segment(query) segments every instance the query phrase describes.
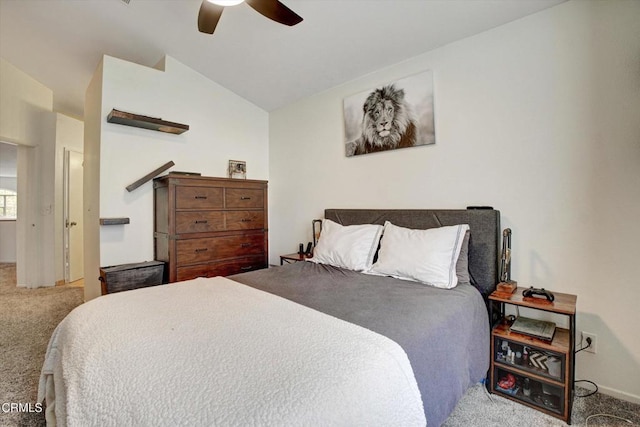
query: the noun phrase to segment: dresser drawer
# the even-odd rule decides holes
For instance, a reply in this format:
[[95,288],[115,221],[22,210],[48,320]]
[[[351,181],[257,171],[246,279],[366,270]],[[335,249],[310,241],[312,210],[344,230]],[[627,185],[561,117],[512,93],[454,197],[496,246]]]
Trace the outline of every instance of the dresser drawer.
[[242,235],[244,234],[218,237],[177,240],[176,245],[177,261],[179,265],[213,261],[213,260],[245,256],[246,255],[255,255],[264,253],[264,242],[265,236],[261,233]]
[[237,259],[226,262],[216,262],[183,267],[178,267],[177,272],[177,281],[181,281],[193,279],[199,277],[205,277],[226,276],[239,273],[266,268],[266,261],[264,256],[257,256]]
[[223,208],[223,198],[224,190],[220,187],[179,186],[176,186],[176,209],[216,209]]
[[176,212],[176,234],[206,232],[225,231],[225,213],[221,211],[207,211],[185,212]]
[[264,205],[264,191],[260,189],[227,188],[225,195],[225,204],[226,208],[262,208]]
[[238,230],[258,229],[262,229],[265,227],[264,220],[264,211],[230,211],[226,212],[226,229],[231,231]]

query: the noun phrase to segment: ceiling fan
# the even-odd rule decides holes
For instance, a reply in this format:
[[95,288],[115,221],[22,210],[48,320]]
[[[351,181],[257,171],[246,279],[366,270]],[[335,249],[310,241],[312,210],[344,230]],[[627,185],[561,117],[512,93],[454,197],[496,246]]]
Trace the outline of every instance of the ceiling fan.
[[198,17],[198,28],[201,33],[213,34],[214,31],[225,7],[232,6],[245,2],[251,7],[262,15],[279,23],[290,26],[296,25],[304,19],[277,0],[203,0]]

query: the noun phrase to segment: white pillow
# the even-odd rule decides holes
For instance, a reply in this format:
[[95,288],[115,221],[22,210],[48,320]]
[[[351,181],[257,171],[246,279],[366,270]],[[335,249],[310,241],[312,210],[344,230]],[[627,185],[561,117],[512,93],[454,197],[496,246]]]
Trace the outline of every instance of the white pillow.
[[370,224],[343,226],[325,218],[323,222],[321,234],[313,255],[309,261],[325,264],[357,271],[363,271],[371,268],[374,256],[378,246],[383,226]]
[[372,267],[369,273],[390,276],[401,279],[415,281],[441,288],[450,289],[457,285],[456,265],[466,232],[469,228],[467,224],[420,230],[410,229],[396,226],[386,221],[380,249],[377,261]]

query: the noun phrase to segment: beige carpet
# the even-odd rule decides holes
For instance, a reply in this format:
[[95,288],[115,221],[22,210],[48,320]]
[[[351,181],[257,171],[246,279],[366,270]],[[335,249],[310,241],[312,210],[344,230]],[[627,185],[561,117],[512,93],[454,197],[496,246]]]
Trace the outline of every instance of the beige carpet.
[[[83,302],[83,291],[82,287],[61,286],[34,289],[16,288],[15,264],[0,264],[0,403],[36,403],[38,380],[48,341],[56,325],[75,307]],[[0,426],[19,426],[42,425],[42,419],[36,415],[3,411],[0,414]]]
[[[566,423],[558,419],[494,394],[489,395],[483,385],[476,385],[468,390],[459,402],[455,410],[445,422],[442,427],[474,427],[478,426],[517,427],[567,427]],[[599,392],[591,396],[583,398],[575,398],[572,414],[572,426],[581,426],[592,427],[596,426],[623,427],[640,426],[640,406],[604,395]],[[589,390],[578,387],[575,394],[582,395],[587,394]]]
[[[73,308],[82,303],[83,288],[68,285],[36,289],[20,289],[15,287],[15,266],[0,263],[0,403],[36,403],[38,381],[47,345],[54,328]],[[510,427],[567,426],[562,421],[495,395],[489,396],[482,385],[476,385],[467,391],[443,427]],[[625,402],[598,393],[591,397],[575,399],[573,414],[573,425],[585,426],[588,415],[605,414],[632,420],[633,424],[608,416],[600,415],[589,418],[588,426],[640,426],[640,406]],[[44,414],[7,413],[0,411],[0,426],[44,426]],[[580,388],[579,393],[583,394],[588,391]]]

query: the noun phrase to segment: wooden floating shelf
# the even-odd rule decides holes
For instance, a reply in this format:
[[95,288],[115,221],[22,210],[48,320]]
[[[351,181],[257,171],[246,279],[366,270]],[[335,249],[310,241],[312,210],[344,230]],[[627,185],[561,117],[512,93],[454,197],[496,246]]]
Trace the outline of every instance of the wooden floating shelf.
[[146,175],[140,179],[130,185],[126,187],[126,190],[130,192],[136,189],[159,174],[167,170],[176,164],[172,161],[167,162],[167,163]]
[[181,134],[188,130],[189,130],[189,125],[166,121],[159,118],[155,118],[121,111],[113,108],[107,117],[107,122],[112,123],[141,128],[174,134]]
[[124,217],[120,218],[100,218],[100,225],[120,225],[129,224],[130,222],[130,218],[127,218]]

